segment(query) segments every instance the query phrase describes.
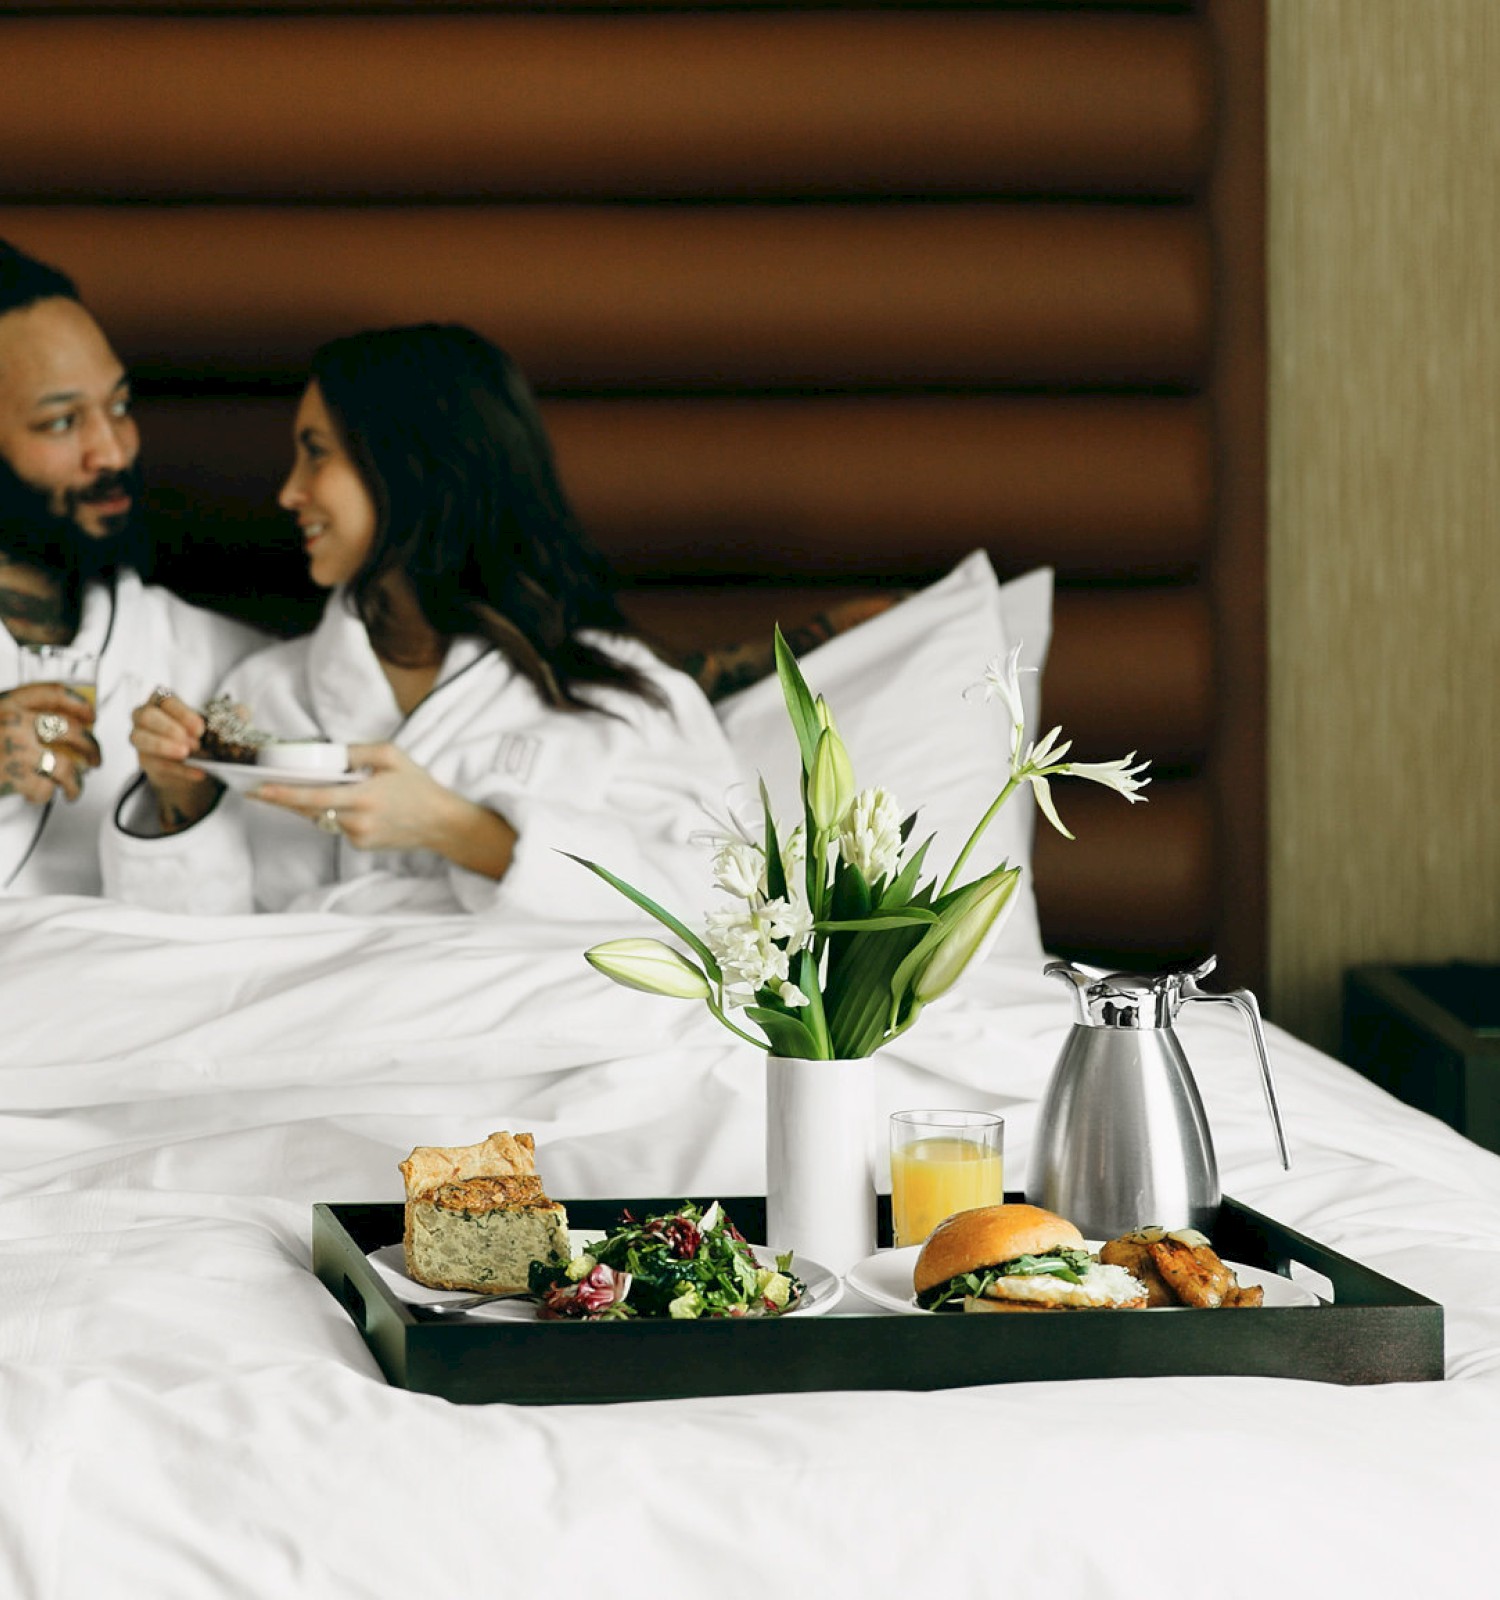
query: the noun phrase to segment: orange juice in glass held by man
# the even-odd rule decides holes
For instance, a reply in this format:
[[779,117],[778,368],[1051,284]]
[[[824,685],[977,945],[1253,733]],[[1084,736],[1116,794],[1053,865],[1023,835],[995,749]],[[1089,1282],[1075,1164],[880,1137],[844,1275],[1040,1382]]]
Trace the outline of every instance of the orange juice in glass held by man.
[[1004,1201],[1003,1154],[1003,1118],[986,1112],[936,1110],[897,1112],[890,1118],[890,1156],[894,1244],[898,1247],[921,1244],[940,1222],[957,1212]]
[[95,652],[67,645],[27,645],[20,652],[21,681],[25,684],[57,684],[80,696],[93,708],[97,709],[97,689],[98,657]]

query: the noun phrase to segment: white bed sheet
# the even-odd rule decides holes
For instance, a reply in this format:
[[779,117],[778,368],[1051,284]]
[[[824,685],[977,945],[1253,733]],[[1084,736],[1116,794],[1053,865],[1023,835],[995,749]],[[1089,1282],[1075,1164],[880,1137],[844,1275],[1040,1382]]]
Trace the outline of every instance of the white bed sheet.
[[[520,935],[475,919],[171,918],[84,899],[0,903],[0,1594],[27,1597],[395,1596],[585,1589],[621,1595],[816,1593],[1080,1596],[1426,1594],[1483,1581],[1500,1470],[1500,1161],[1273,1028],[1270,1036],[1296,1164],[1280,1172],[1254,1069],[1233,1017],[1186,1015],[1181,1030],[1214,1125],[1226,1191],[1446,1304],[1448,1382],[1360,1388],[1236,1377],[1021,1384],[934,1393],[832,1393],[579,1408],[463,1407],[387,1387],[349,1318],[309,1271],[312,1202],[400,1198],[396,1163],[416,1142],[467,1142],[502,1127],[535,1131],[549,1188],[562,1195],[755,1192],[762,1185],[760,1062],[695,1008],[606,984],[579,957],[590,930]],[[1021,1180],[1037,1100],[1069,1021],[1068,997],[1029,961],[992,960],[874,1065],[879,1109],[946,1102],[1003,1108],[1012,1186]]]

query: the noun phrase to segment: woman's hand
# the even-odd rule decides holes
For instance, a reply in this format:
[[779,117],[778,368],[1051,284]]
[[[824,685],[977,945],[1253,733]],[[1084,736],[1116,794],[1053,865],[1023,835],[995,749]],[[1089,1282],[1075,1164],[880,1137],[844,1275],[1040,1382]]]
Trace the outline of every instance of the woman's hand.
[[369,769],[370,776],[358,784],[309,787],[267,784],[250,791],[250,797],[295,812],[326,831],[341,833],[354,848],[364,851],[432,851],[459,866],[496,880],[508,869],[516,838],[515,830],[495,812],[470,801],[438,783],[403,751],[390,743],[349,746],[350,769]]
[[0,795],[18,794],[28,803],[42,805],[61,790],[69,802],[79,799],[85,773],[101,764],[101,751],[91,731],[95,713],[87,699],[61,685],[48,683],[22,686],[0,695]]
[[155,797],[162,829],[168,833],[178,832],[207,815],[223,786],[203,771],[183,763],[198,751],[205,724],[202,716],[168,690],[159,689],[132,713],[131,742],[137,753],[139,765]]

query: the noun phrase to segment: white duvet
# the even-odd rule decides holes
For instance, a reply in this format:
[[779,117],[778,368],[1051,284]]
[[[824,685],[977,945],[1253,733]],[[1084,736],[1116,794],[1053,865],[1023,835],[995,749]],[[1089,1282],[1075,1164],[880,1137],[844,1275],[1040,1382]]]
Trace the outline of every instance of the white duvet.
[[[1500,1463],[1500,1159],[1392,1100],[1335,1062],[1271,1030],[1295,1166],[1279,1170],[1254,1069],[1233,1018],[1185,1016],[1181,1030],[1214,1125],[1226,1191],[1446,1305],[1448,1382],[1361,1388],[1240,1377],[1017,1384],[931,1393],[836,1393],[577,1408],[463,1407],[387,1387],[351,1321],[309,1270],[313,1202],[399,1199],[398,1160],[417,1142],[468,1142],[498,1128],[534,1130],[549,1189],[561,1196],[754,1192],[762,1186],[760,1061],[693,1007],[619,990],[586,968],[581,948],[619,928],[516,932],[481,919],[175,918],[79,898],[0,903],[0,1596],[131,1597],[772,1594],[1009,1596],[1422,1595],[1487,1587]],[[1068,997],[1027,960],[993,960],[875,1063],[878,1109],[958,1103],[1004,1110],[1011,1186],[1021,1183],[1036,1103],[1069,1021]]]

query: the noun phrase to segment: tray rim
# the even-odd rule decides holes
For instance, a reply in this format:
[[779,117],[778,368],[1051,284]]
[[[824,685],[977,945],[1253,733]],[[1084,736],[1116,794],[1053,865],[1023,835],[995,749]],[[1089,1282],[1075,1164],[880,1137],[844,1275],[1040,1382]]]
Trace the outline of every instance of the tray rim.
[[[1226,1196],[1213,1237],[1221,1254],[1288,1275],[1294,1260],[1329,1278],[1337,1299],[1314,1307],[1270,1307],[1224,1319],[1105,1312],[1059,1324],[1053,1318],[912,1318],[858,1306],[831,1317],[743,1322],[576,1324],[418,1320],[367,1261],[365,1250],[401,1237],[401,1202],[317,1202],[313,1208],[313,1270],[350,1317],[389,1384],[463,1403],[600,1403],[737,1394],[871,1388],[934,1389],[993,1383],[1112,1376],[1233,1375],[1285,1377],[1350,1384],[1443,1379],[1443,1306]],[[641,1214],[680,1205],[681,1197],[565,1200],[573,1226],[607,1226],[624,1206]],[[721,1196],[725,1209],[750,1233],[765,1210],[760,1196]],[[889,1242],[889,1197],[881,1196],[882,1242]]]

